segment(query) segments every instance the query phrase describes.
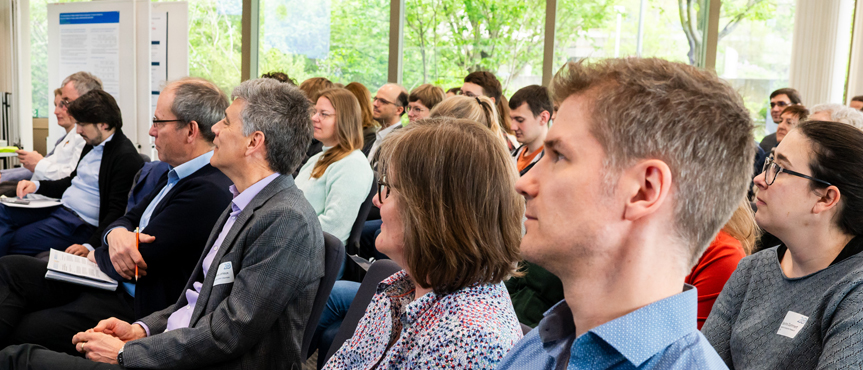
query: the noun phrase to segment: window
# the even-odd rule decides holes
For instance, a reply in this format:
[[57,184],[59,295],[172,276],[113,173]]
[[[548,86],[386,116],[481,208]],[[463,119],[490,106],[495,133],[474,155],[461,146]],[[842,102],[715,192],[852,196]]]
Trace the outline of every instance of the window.
[[325,77],[336,83],[346,84],[355,81],[362,83],[373,92],[387,82],[387,73],[389,45],[389,0],[326,0],[314,2],[299,0],[260,0],[260,28],[259,73],[278,71],[285,72],[298,83],[310,77]]
[[494,0],[457,1],[451,0],[407,0],[405,14],[403,79],[405,87],[409,90],[423,83],[432,83],[447,89],[461,86],[466,75],[473,71],[484,70],[493,72],[502,83],[505,95],[509,96],[520,88],[532,84],[541,84],[545,14],[545,1]]
[[191,76],[204,78],[212,81],[229,95],[234,87],[241,82],[242,0],[187,0],[189,5],[189,72]]

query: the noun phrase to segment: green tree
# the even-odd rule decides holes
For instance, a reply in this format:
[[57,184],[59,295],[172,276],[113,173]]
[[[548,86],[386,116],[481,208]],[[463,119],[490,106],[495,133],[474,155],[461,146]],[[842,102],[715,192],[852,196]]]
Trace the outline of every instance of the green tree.
[[[775,11],[775,3],[770,0],[722,0],[720,19],[724,20],[724,25],[719,32],[718,40],[722,39],[732,32],[743,20],[751,20],[764,21],[771,18]],[[700,18],[704,17],[703,0],[677,0],[678,4],[680,24],[687,38],[689,49],[688,55],[690,64],[695,65],[697,61],[697,52],[703,48],[703,33],[698,28]]]

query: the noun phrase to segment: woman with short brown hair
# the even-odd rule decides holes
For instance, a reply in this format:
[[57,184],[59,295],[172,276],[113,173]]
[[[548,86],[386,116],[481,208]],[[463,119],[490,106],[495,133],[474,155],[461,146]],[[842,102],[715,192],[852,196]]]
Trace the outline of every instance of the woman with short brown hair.
[[519,257],[523,200],[513,189],[517,176],[508,154],[491,131],[473,121],[448,118],[430,118],[411,125],[388,136],[381,147],[382,160],[380,190],[374,201],[381,207],[382,228],[376,243],[377,249],[405,268],[382,282],[351,340],[335,353],[324,368],[329,369],[366,369],[374,366],[378,369],[427,368],[493,368],[523,335],[502,279],[514,274]]

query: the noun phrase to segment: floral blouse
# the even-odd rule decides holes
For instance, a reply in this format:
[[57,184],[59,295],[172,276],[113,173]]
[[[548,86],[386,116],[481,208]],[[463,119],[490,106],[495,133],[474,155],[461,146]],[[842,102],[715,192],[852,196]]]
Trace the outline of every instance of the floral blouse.
[[493,369],[523,335],[507,291],[503,283],[491,285],[474,285],[444,296],[430,292],[413,302],[415,285],[403,270],[382,281],[354,334],[328,361],[323,369]]

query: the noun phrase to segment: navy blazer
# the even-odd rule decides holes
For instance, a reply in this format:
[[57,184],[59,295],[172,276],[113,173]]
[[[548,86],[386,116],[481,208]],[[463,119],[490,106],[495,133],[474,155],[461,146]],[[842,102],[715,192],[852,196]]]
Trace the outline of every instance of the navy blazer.
[[[148,224],[141,232],[156,237],[154,243],[140,243],[139,250],[147,266],[147,275],[140,278],[136,284],[134,306],[136,317],[142,317],[166,307],[175,302],[178,296],[182,294],[185,284],[197,266],[195,264],[202,252],[210,233],[223,210],[228,206],[232,199],[229,187],[232,183],[222,172],[208,164],[178,182],[156,206]],[[144,211],[167,183],[167,172],[151,193],[130,211],[107,227],[103,239],[107,236],[107,232],[116,227],[122,227],[132,232],[139,224]],[[101,270],[120,282],[126,281],[115,270],[110,260],[108,247],[104,245],[95,250],[95,257]]]
[[[131,142],[118,128],[110,142],[106,142],[100,164],[99,181],[100,203],[98,224],[96,229],[87,242],[94,247],[101,245],[101,236],[107,225],[123,215],[127,201],[127,197],[135,175],[143,165],[143,160]],[[77,174],[77,169],[64,179],[40,181],[40,187],[36,193],[55,198],[61,198],[66,189],[70,187],[73,179]],[[87,144],[82,151],[79,162],[92,150],[93,146]]]

